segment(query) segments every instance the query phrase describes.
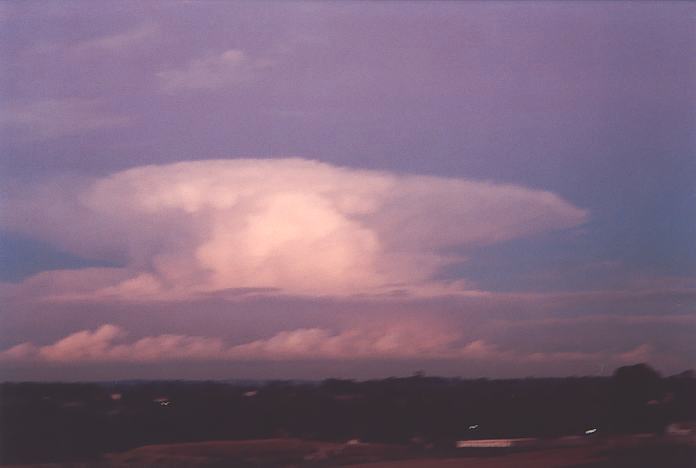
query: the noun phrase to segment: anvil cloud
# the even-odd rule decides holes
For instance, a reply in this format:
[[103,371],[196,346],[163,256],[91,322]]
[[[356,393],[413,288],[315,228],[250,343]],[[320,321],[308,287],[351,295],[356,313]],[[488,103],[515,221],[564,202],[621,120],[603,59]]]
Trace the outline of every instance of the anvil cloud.
[[[443,290],[433,278],[444,265],[464,258],[444,251],[449,248],[468,249],[550,230],[574,227],[586,221],[588,213],[552,193],[518,186],[468,180],[350,169],[302,159],[241,159],[201,161],[139,167],[98,178],[72,180],[56,179],[40,186],[16,191],[11,197],[5,215],[6,228],[45,240],[59,248],[84,257],[112,262],[120,267],[42,273],[19,286],[54,297],[112,297],[142,300],[250,290],[277,291],[287,294],[320,295],[382,294],[396,291],[417,292]],[[454,290],[466,289],[466,284],[458,284]]]

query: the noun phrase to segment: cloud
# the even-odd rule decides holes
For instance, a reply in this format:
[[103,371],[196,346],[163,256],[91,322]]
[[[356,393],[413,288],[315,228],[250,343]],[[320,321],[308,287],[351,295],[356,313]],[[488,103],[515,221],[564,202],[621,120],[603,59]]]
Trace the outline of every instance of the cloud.
[[418,323],[407,323],[347,329],[337,333],[321,328],[307,328],[281,332],[268,339],[264,339],[233,347],[228,354],[232,357],[239,358],[280,360],[295,359],[344,359],[375,358],[409,358],[441,356],[451,354],[449,347],[459,339],[458,335],[443,329]]
[[4,228],[42,239],[70,253],[124,265],[120,268],[64,272],[44,272],[19,287],[46,291],[49,297],[74,294],[96,297],[148,299],[168,298],[260,288],[289,294],[320,295],[389,294],[428,291],[437,295],[466,288],[470,285],[437,283],[432,279],[443,266],[463,258],[447,252],[452,246],[465,250],[543,231],[573,227],[585,221],[587,213],[551,193],[517,186],[458,179],[406,175],[343,168],[301,159],[264,159],[202,161],[140,167],[95,179],[57,179],[38,186],[12,189],[2,223]]
[[38,347],[29,343],[20,344],[0,353],[0,359],[11,362],[26,360],[63,363],[78,362],[116,362],[120,361],[147,362],[166,360],[218,359],[224,356],[224,347],[219,339],[199,337],[189,337],[178,335],[161,335],[153,337],[146,337],[129,344],[119,344],[118,340],[127,335],[123,329],[114,325],[106,324],[93,331],[83,330],[72,334],[49,345]]
[[98,99],[66,98],[64,99],[50,99],[23,104],[10,105],[0,112],[0,124],[19,126],[42,138],[51,138],[77,134],[89,131],[121,126],[129,124],[129,118],[121,115],[116,115],[104,109],[104,104]]
[[253,59],[247,56],[243,51],[236,49],[231,49],[216,55],[212,54],[190,61],[184,68],[163,70],[157,73],[160,83],[162,92],[172,93],[181,90],[194,90],[199,89],[210,90],[238,84],[254,79],[257,73],[266,69],[272,65],[272,61],[265,59]]
[[133,28],[114,34],[99,36],[83,40],[68,42],[61,42],[41,40],[26,50],[31,55],[36,55],[39,60],[52,60],[56,58],[79,60],[106,57],[112,59],[116,56],[131,56],[135,52],[147,50],[157,43],[160,36],[160,27],[153,23],[143,23]]
[[108,52],[119,53],[150,42],[159,35],[159,28],[154,24],[147,23],[119,33],[97,37],[74,44],[70,48],[72,52],[80,53],[91,52]]
[[0,352],[0,361],[19,363],[41,362],[56,363],[137,362],[148,363],[179,361],[265,361],[399,359],[436,359],[488,362],[528,363],[596,362],[617,364],[650,360],[645,351],[653,349],[645,345],[620,354],[605,352],[542,352],[524,353],[502,349],[483,340],[475,340],[464,344],[459,333],[422,322],[405,322],[386,326],[360,327],[334,331],[322,328],[305,328],[279,332],[271,337],[237,345],[228,345],[220,338],[167,334],[145,337],[125,343],[126,332],[118,326],[106,324],[93,331],[81,330],[44,347],[25,342]]
[[618,355],[618,359],[622,361],[627,363],[638,362],[646,362],[651,360],[655,353],[655,350],[653,346],[649,344],[642,344],[633,349],[627,351]]
[[[273,360],[316,359],[405,358],[436,356],[450,353],[446,348],[457,336],[444,331],[412,324],[392,325],[386,328],[368,329],[349,329],[336,333],[326,329],[316,328],[299,329],[281,332],[269,338],[234,346],[228,345],[218,338],[167,334],[145,337],[130,343],[119,342],[127,335],[122,328],[107,323],[93,331],[85,330],[79,331],[48,345],[39,347],[29,343],[20,344],[0,353],[0,359],[7,361],[33,360],[47,362],[106,362],[110,361],[147,362],[186,360]],[[473,354],[477,354],[474,343]]]
[[669,314],[665,313],[660,315],[619,315],[597,314],[590,314],[578,316],[558,317],[547,317],[539,319],[527,319],[517,322],[505,320],[496,320],[496,326],[528,326],[535,327],[544,326],[563,325],[574,326],[586,324],[617,325],[622,326],[639,325],[643,324],[648,325],[653,325],[668,324],[689,326],[690,325],[696,325],[696,314]]

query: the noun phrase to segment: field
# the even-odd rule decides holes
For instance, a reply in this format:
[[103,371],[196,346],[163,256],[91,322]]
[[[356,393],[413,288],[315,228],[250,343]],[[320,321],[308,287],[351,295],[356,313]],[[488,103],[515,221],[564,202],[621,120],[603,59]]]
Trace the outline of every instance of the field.
[[106,454],[99,461],[87,463],[18,465],[3,465],[7,467],[66,468],[187,467],[202,467],[267,468],[274,467],[315,468],[337,466],[356,468],[648,468],[690,468],[696,466],[694,441],[682,438],[652,437],[627,437],[598,440],[580,447],[559,447],[528,449],[516,451],[502,450],[476,450],[462,451],[437,449],[419,450],[404,445],[352,443],[344,444],[296,439],[273,439],[238,441],[213,441],[190,443],[150,445],[118,453]]

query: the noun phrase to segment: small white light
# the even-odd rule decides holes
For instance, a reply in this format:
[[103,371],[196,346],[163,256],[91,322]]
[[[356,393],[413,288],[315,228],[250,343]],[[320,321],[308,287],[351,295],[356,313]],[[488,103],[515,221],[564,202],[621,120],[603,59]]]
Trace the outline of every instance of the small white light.
[[591,428],[593,429],[589,429],[585,431],[586,436],[587,435],[595,433],[598,430],[595,428]]

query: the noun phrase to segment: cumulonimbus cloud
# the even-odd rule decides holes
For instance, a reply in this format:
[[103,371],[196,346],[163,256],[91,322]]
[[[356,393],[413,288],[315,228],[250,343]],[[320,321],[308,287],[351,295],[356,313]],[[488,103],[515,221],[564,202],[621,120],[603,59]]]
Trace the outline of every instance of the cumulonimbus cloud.
[[135,168],[99,178],[58,179],[36,186],[11,191],[2,227],[41,239],[79,256],[109,261],[122,267],[43,273],[26,281],[23,287],[43,291],[45,296],[79,295],[144,299],[216,293],[228,290],[274,290],[289,294],[326,295],[375,294],[437,286],[431,280],[440,268],[458,259],[445,250],[457,246],[459,251],[548,230],[572,227],[585,222],[587,213],[552,193],[516,186],[461,179],[408,175],[343,168],[304,159],[242,159],[197,161]]

